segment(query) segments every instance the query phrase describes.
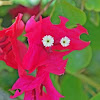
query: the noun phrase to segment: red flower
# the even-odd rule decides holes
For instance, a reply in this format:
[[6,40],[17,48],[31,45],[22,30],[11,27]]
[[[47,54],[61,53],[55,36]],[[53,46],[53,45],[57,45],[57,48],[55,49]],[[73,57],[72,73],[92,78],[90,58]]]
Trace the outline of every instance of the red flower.
[[[11,90],[16,90],[15,94],[14,95],[14,96],[9,97],[11,98],[15,98],[19,96],[24,92],[25,92],[25,95],[24,100],[59,100],[59,98],[63,97],[62,95],[57,92],[52,83],[50,79],[49,74],[48,72],[44,72],[43,70],[39,69],[39,70],[36,77],[30,76],[29,75],[27,76],[20,77],[15,83],[12,88]],[[46,92],[43,91],[43,85],[46,89]]]
[[[51,72],[55,74],[60,74],[64,73],[66,64],[66,62],[67,61],[63,60],[63,56],[69,53],[74,50],[80,50],[88,46],[90,42],[87,42],[80,40],[80,36],[83,32],[84,33],[88,34],[87,30],[83,27],[80,25],[79,24],[76,28],[70,29],[66,28],[66,26],[65,25],[68,20],[67,18],[60,16],[61,21],[59,25],[53,25],[50,20],[50,17],[44,18],[45,19],[40,18],[40,21],[36,22],[33,17],[30,18],[26,25],[26,32],[27,32],[26,36],[28,37],[29,47],[28,51],[24,58],[24,64],[25,68],[31,72],[35,70],[37,68],[35,67],[44,66],[44,70],[48,72]],[[58,50],[65,50],[65,52],[58,52]]]
[[[22,16],[22,14],[19,14],[17,18],[16,19],[15,23],[11,26],[10,27],[5,29],[1,31],[0,32],[0,60],[1,60],[5,61],[7,65],[12,67],[13,68],[17,69],[18,68],[18,64],[17,64],[16,60],[20,59],[22,62],[23,57],[25,54],[27,50],[27,49],[24,43],[23,43],[18,40],[17,41],[17,37],[21,35],[24,29],[24,24],[21,20]],[[18,56],[17,54],[15,54],[16,52],[15,51],[16,49],[18,54],[19,52]]]
[[9,10],[10,16],[11,14],[14,19],[18,14],[18,13],[27,14],[29,14],[30,16],[37,15],[39,13],[40,9],[40,4],[31,8],[26,7],[21,5],[19,5],[16,7]]

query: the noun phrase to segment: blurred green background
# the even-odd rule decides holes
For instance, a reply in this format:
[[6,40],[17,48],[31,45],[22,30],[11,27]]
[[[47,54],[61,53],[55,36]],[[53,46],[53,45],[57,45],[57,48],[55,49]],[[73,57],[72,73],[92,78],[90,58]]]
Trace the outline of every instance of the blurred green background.
[[[69,19],[69,22],[65,25],[69,28],[77,27],[76,26],[76,24],[80,24],[84,26],[88,31],[90,35],[82,34],[80,38],[85,41],[91,41],[91,42],[90,46],[89,46],[83,50],[79,51],[75,51],[64,57],[64,59],[69,58],[67,65],[65,74],[61,76],[59,76],[51,74],[51,78],[55,87],[61,94],[65,96],[65,98],[60,99],[63,100],[100,100],[100,0],[52,0],[52,2],[48,8],[42,15],[44,17],[51,16],[51,22],[55,24],[59,24],[60,20],[59,20],[58,16],[63,16]],[[26,24],[26,21],[33,15],[37,16],[41,10],[43,10],[45,6],[49,4],[51,0],[0,0],[0,30],[2,30],[4,26],[5,27],[9,27],[14,21],[15,16],[19,13],[19,12],[24,14],[23,19],[23,20]],[[3,61],[0,61],[0,100],[10,100],[8,96],[15,93],[7,90],[12,87],[12,86],[17,79],[18,75],[17,71],[7,66],[6,65]],[[24,41],[22,42],[26,43],[26,38],[21,35],[18,40]],[[21,96],[13,100],[23,100],[23,95],[21,95]]]

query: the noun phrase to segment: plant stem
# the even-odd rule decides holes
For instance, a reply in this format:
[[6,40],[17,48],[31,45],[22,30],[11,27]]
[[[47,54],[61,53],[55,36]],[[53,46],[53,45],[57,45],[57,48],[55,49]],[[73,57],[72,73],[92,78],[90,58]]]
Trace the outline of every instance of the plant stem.
[[47,3],[47,4],[39,13],[35,18],[35,20],[39,20],[38,19],[48,8],[53,1],[54,0],[51,0],[51,1]]
[[89,88],[88,84],[85,83],[84,85],[85,91],[89,92],[92,96],[95,96],[97,94],[92,90],[94,89]]
[[81,7],[82,12],[84,9],[85,2],[86,1],[82,0]]
[[86,76],[82,74],[72,73],[67,71],[67,73],[68,73],[76,77],[85,82],[94,87],[99,91],[100,91],[100,84],[97,83],[92,80]]
[[4,19],[0,18],[0,31],[2,29],[1,25],[3,20]]

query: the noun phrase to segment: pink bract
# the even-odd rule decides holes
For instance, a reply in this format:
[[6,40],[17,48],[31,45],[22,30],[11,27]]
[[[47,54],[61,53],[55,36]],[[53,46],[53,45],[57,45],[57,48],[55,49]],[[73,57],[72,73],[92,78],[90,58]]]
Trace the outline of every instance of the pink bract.
[[[13,68],[17,69],[18,67],[17,61],[16,60],[20,59],[22,62],[23,57],[25,54],[27,50],[26,46],[25,45],[25,44],[18,40],[17,41],[17,37],[21,35],[24,29],[24,24],[21,19],[22,18],[22,14],[19,14],[16,19],[15,23],[13,25],[8,28],[6,28],[0,31],[0,60],[1,60],[5,61],[7,65]],[[16,53],[16,52],[19,53],[19,57]],[[17,55],[17,59],[16,57]]]
[[[15,83],[12,88],[12,90],[16,90],[15,94],[14,95],[14,96],[9,97],[11,98],[15,98],[19,96],[23,93],[25,93],[24,100],[59,100],[59,98],[63,97],[62,95],[57,92],[52,83],[50,79],[49,74],[48,72],[44,72],[43,70],[39,69],[38,68],[37,76],[35,77],[27,75],[27,76],[20,77]],[[43,90],[43,85],[46,89],[46,92],[44,91]]]
[[[79,50],[83,49],[89,45],[90,43],[91,42],[87,42],[80,40],[80,35],[83,33],[89,34],[88,33],[87,31],[83,26],[79,25],[75,28],[71,29],[66,28],[65,24],[66,24],[67,21],[68,23],[68,19],[64,17],[61,16],[59,17],[61,21],[60,24],[56,25],[52,24],[49,17],[42,19],[40,16],[40,21],[36,22],[34,19],[34,16],[30,18],[26,25],[26,27],[25,29],[27,34],[24,36],[28,37],[29,47],[28,51],[24,58],[23,63],[25,67],[25,69],[29,70],[30,73],[34,71],[37,67],[42,66],[44,66],[44,69],[45,71],[60,75],[64,73],[67,60],[63,60],[63,56],[64,56],[75,50]],[[42,42],[43,37],[47,35],[49,35],[53,37],[54,39],[54,45],[50,47],[45,47]],[[70,40],[70,45],[66,47],[64,47],[60,44],[60,40],[65,36],[69,38]],[[65,50],[65,52],[59,52],[56,50]]]

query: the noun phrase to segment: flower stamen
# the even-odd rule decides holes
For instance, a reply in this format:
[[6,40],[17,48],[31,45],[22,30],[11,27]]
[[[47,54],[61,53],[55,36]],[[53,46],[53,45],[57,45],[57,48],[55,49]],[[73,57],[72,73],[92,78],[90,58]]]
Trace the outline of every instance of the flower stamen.
[[66,37],[63,37],[60,41],[60,42],[63,47],[67,47],[70,43],[70,39],[69,38],[65,36]]
[[54,38],[52,36],[48,35],[46,35],[45,37],[44,35],[42,42],[45,47],[49,47],[53,46],[54,42]]

